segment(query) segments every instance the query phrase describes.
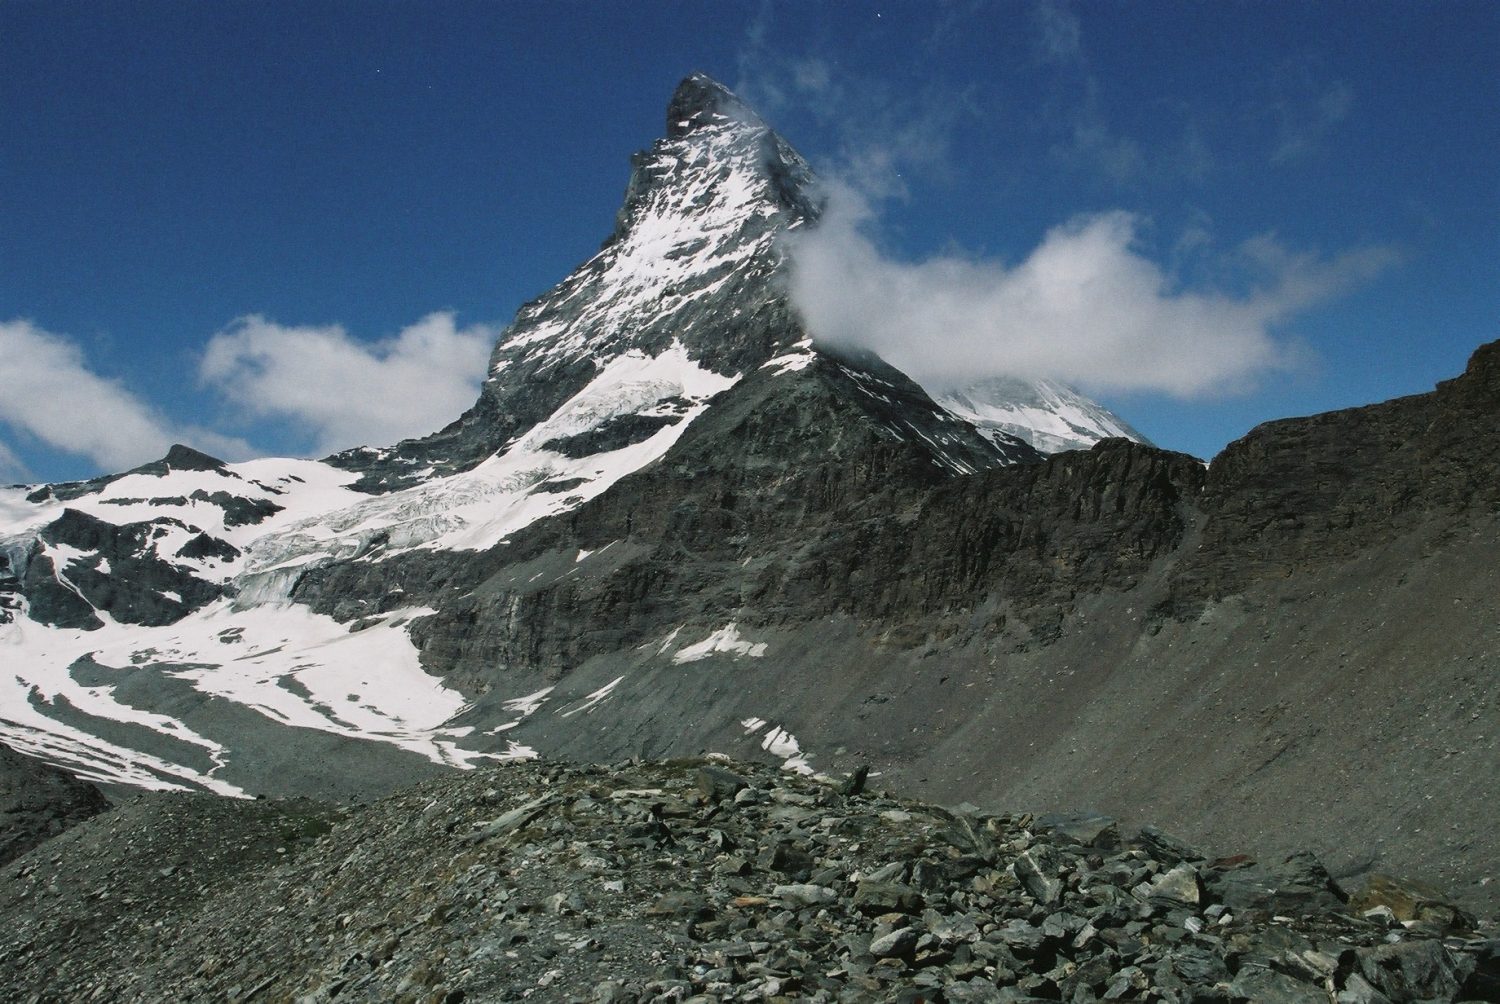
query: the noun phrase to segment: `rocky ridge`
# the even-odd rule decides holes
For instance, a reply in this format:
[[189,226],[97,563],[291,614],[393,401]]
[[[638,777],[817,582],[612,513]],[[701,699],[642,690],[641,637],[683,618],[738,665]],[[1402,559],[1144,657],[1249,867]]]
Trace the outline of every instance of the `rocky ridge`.
[[1243,857],[1215,858],[1151,827],[1126,840],[1113,820],[1090,814],[1038,818],[896,799],[874,790],[863,772],[840,779],[808,778],[756,764],[701,758],[603,767],[530,764],[429,781],[395,797],[335,813],[304,803],[152,795],[82,825],[0,872],[0,902],[10,922],[0,937],[0,987],[8,1000],[534,1001],[996,1002],[1130,1000],[1365,1004],[1500,999],[1500,941],[1443,897],[1384,878],[1349,896],[1310,854],[1260,862]]

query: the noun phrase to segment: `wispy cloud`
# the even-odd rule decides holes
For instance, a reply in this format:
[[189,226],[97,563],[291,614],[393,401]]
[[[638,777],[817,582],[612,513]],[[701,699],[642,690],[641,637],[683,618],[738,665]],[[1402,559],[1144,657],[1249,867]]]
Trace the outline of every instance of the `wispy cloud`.
[[1053,92],[1047,114],[1058,137],[1050,152],[1061,163],[1092,172],[1116,187],[1133,187],[1149,179],[1202,181],[1214,166],[1214,155],[1188,103],[1163,101],[1156,119],[1158,132],[1147,140],[1123,131],[1112,116],[1106,96],[1110,91],[1089,60],[1082,21],[1065,0],[1040,0],[1031,8],[1032,46],[1039,66],[1051,71]]
[[1339,80],[1319,81],[1308,66],[1299,64],[1284,68],[1277,84],[1278,95],[1268,103],[1264,111],[1274,123],[1275,133],[1270,159],[1273,164],[1284,164],[1313,155],[1323,149],[1333,132],[1348,117],[1356,96],[1349,85]]
[[[1160,256],[1150,253],[1140,238],[1150,222],[1126,210],[1096,212],[1061,221],[1019,263],[951,253],[913,262],[883,250],[880,217],[891,201],[906,196],[909,177],[930,181],[947,167],[954,141],[974,104],[951,94],[932,100],[889,92],[880,81],[848,78],[836,64],[771,48],[764,17],[752,31],[741,56],[739,90],[771,114],[782,108],[806,110],[839,137],[839,155],[822,163],[827,209],[819,226],[790,237],[792,301],[823,345],[871,349],[933,390],[999,375],[1057,378],[1097,392],[1149,392],[1184,397],[1252,390],[1258,378],[1302,362],[1307,353],[1285,333],[1289,320],[1389,267],[1396,257],[1386,248],[1359,248],[1325,256],[1289,249],[1269,234],[1221,251],[1207,215],[1193,214]],[[1136,137],[1118,124],[1109,107],[1110,88],[1090,59],[1086,20],[1065,0],[1037,0],[1023,25],[1047,99],[1031,112],[1056,133],[1051,158],[1128,191],[1149,183],[1203,182],[1215,167],[1213,150],[1190,99],[1161,100],[1152,135]],[[1332,93],[1324,108],[1332,116],[1344,106]]]
[[1146,391],[1185,397],[1250,389],[1255,378],[1289,365],[1297,349],[1277,337],[1276,327],[1299,312],[1375,275],[1394,259],[1387,249],[1360,249],[1326,259],[1287,250],[1271,237],[1261,237],[1237,250],[1252,284],[1240,294],[1211,288],[1185,289],[1141,250],[1136,239],[1141,220],[1123,211],[1078,217],[1053,229],[1020,264],[952,257],[905,263],[883,253],[871,235],[873,215],[868,202],[846,187],[830,192],[829,211],[818,228],[793,238],[792,298],[816,339],[826,346],[869,348],[932,390],[1001,375],[1056,378],[1095,391]]
[[831,142],[834,153],[817,166],[823,174],[835,175],[875,199],[905,198],[908,194],[907,174],[916,170],[929,180],[946,176],[952,160],[952,138],[960,122],[975,109],[968,89],[929,83],[919,87],[899,88],[884,80],[855,76],[816,54],[788,54],[773,47],[769,41],[770,14],[764,13],[753,23],[739,55],[736,92],[774,123],[780,113],[805,114]]
[[1033,41],[1038,58],[1043,62],[1069,65],[1082,63],[1084,59],[1081,22],[1078,17],[1063,0],[1041,0],[1032,7],[1032,19],[1035,30]]
[[1117,184],[1129,184],[1144,176],[1147,170],[1147,157],[1142,145],[1136,140],[1113,132],[1096,108],[1092,105],[1074,111],[1070,134],[1067,140],[1054,146],[1053,153],[1061,158],[1089,166],[1103,173],[1108,179]]
[[0,484],[25,483],[33,480],[33,475],[27,466],[4,442],[0,440]]
[[382,444],[430,432],[453,420],[475,400],[497,332],[484,324],[458,328],[453,313],[433,313],[388,339],[374,344],[354,339],[342,326],[284,326],[258,316],[243,317],[210,340],[199,368],[202,381],[250,417],[291,423],[311,440],[313,452],[322,454],[361,444]]
[[[0,400],[0,420],[16,434],[32,437],[49,447],[86,458],[105,469],[120,470],[162,456],[173,442],[183,442],[233,460],[250,454],[250,446],[238,439],[191,426],[178,425],[118,382],[95,373],[80,347],[67,337],[44,330],[24,319],[0,322]],[[21,469],[14,452],[0,443],[0,462]]]

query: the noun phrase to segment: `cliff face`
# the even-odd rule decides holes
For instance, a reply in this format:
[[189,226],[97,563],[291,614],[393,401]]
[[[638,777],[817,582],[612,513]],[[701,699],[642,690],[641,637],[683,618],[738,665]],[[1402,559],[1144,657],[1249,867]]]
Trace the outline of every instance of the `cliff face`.
[[1475,351],[1464,374],[1427,393],[1366,407],[1268,423],[1227,447],[1211,464],[1200,506],[1207,516],[1200,549],[1182,563],[1169,608],[1179,615],[1191,614],[1207,600],[1233,594],[1258,579],[1278,577],[1344,560],[1427,523],[1451,520],[1456,530],[1469,516],[1495,512],[1500,503],[1500,482],[1493,476],[1500,426],[1500,343],[1489,343]]
[[[772,629],[845,614],[892,643],[962,635],[1032,645],[1058,639],[1079,598],[1138,590],[1150,579],[1158,594],[1143,599],[1155,622],[1194,619],[1212,604],[1261,584],[1329,568],[1413,531],[1494,511],[1500,484],[1487,474],[1500,447],[1493,346],[1484,347],[1464,375],[1427,394],[1358,409],[1266,424],[1232,445],[1207,468],[1189,457],[1122,440],[1024,465],[947,479],[848,417],[854,395],[829,389],[843,377],[835,363],[815,367],[795,393],[762,394],[754,381],[734,390],[656,467],[559,520],[531,527],[456,579],[469,595],[417,627],[430,667],[474,683],[508,671],[552,673],[621,644],[641,644],[681,624],[725,620]],[[574,565],[561,577],[534,574],[545,555],[614,549],[609,560]],[[345,598],[358,591],[339,585],[325,594]],[[483,624],[497,621],[489,641]]]

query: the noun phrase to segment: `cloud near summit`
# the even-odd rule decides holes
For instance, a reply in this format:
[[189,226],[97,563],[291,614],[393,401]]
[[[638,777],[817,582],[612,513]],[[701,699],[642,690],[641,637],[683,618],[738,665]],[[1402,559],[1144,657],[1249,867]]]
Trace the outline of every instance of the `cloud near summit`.
[[1000,375],[1059,379],[1095,392],[1159,392],[1182,398],[1249,389],[1257,377],[1288,366],[1297,352],[1275,334],[1276,326],[1299,312],[1375,275],[1395,259],[1390,250],[1358,249],[1327,259],[1289,252],[1267,236],[1246,243],[1236,257],[1260,281],[1245,293],[1180,288],[1163,268],[1144,254],[1137,240],[1140,218],[1118,211],[1077,217],[1054,227],[1019,264],[947,255],[909,263],[886,255],[872,236],[874,220],[870,204],[851,188],[831,185],[825,215],[818,227],[792,235],[790,293],[816,341],[829,346],[870,349],[929,388],[949,388]]

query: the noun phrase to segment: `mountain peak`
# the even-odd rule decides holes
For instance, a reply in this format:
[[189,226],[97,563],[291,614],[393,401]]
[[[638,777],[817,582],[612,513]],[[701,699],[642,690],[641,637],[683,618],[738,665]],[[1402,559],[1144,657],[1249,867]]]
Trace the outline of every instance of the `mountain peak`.
[[667,138],[672,139],[680,138],[696,129],[726,119],[761,128],[765,127],[763,120],[746,104],[725,86],[705,74],[695,73],[680,82],[669,103],[667,114]]

